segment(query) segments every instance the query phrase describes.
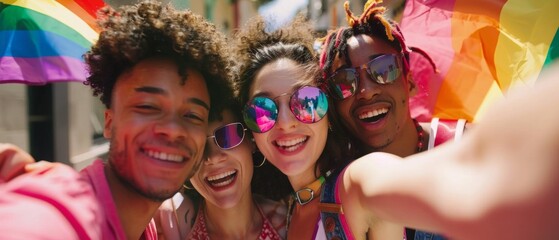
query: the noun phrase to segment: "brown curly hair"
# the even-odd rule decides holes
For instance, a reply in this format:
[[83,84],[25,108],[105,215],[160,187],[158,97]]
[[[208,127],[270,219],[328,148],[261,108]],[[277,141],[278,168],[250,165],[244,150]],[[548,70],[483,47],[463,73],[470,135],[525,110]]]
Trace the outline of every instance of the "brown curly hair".
[[[266,21],[261,17],[252,18],[235,36],[236,41],[234,53],[238,62],[238,76],[235,87],[241,103],[245,104],[249,99],[249,90],[259,70],[268,64],[281,59],[290,59],[304,69],[308,79],[308,84],[317,85],[319,73],[317,53],[313,49],[314,38],[312,24],[305,19],[303,15],[298,15],[291,23],[276,30],[268,31]],[[285,175],[276,168],[267,163],[262,169],[255,169],[253,184],[253,192],[261,194],[269,198],[278,199],[293,191]],[[326,146],[315,166],[319,171],[321,175],[325,175],[330,170],[339,169],[349,160],[343,156],[342,146],[346,146],[343,136],[338,136],[338,131],[331,131],[328,135]],[[337,129],[337,123],[330,121],[333,129]],[[254,158],[263,159],[258,156]],[[334,105],[330,102],[330,107]]]
[[110,7],[103,8],[99,13],[99,24],[102,29],[98,40],[84,56],[86,62],[89,68],[90,75],[85,83],[91,86],[94,96],[98,96],[107,108],[111,108],[111,94],[116,81],[120,74],[145,59],[159,57],[171,59],[179,66],[179,75],[186,81],[186,67],[191,68],[200,72],[204,78],[208,89],[211,101],[211,107],[210,118],[221,111],[223,105],[233,97],[233,91],[231,83],[232,62],[227,47],[224,35],[217,31],[214,25],[208,22],[204,18],[189,11],[177,11],[169,5],[163,7],[160,2],[148,0],[132,5],[124,6],[116,10]]

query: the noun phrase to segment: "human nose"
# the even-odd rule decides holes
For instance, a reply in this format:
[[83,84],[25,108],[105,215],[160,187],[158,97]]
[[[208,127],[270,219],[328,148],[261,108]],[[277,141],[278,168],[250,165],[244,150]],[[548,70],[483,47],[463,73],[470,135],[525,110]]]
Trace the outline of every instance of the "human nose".
[[358,76],[359,78],[356,95],[358,99],[370,99],[374,97],[376,95],[380,93],[380,89],[379,84],[378,84],[372,79],[370,79],[370,75],[368,73],[365,68],[361,67],[357,68],[358,72]]
[[169,139],[170,141],[183,140],[187,137],[188,133],[187,127],[181,122],[182,120],[178,117],[173,116],[169,116],[162,119],[157,123],[156,123],[154,127],[154,131],[158,136],[162,136]]
[[217,164],[218,163],[225,160],[227,157],[227,155],[224,150],[220,148],[216,145],[214,141],[212,141],[206,143],[207,152],[205,153],[207,154],[206,161],[204,161],[204,164],[207,165]]
[[291,128],[294,128],[298,123],[297,119],[295,119],[295,117],[291,111],[289,105],[288,100],[287,100],[283,102],[285,103],[281,103],[278,110],[278,116],[276,124],[279,129],[283,130],[287,130]]

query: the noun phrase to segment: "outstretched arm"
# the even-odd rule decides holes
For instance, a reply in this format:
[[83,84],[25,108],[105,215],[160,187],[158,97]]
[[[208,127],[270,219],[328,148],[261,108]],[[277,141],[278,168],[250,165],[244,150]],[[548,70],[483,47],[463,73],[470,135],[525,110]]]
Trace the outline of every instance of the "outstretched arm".
[[555,65],[536,87],[510,94],[506,100],[494,106],[477,125],[468,132],[460,142],[446,144],[433,150],[402,159],[385,153],[374,153],[357,160],[349,166],[344,175],[344,180],[355,183],[352,191],[361,192],[360,205],[378,217],[402,223],[406,225],[445,234],[458,239],[559,239],[559,233],[555,230],[559,217],[559,146],[559,113],[555,106],[559,100],[559,81],[552,79],[559,75],[559,66]]
[[0,183],[8,181],[15,177],[20,175],[25,172],[25,166],[28,164],[36,162],[30,155],[21,149],[14,145],[5,143],[0,143]]

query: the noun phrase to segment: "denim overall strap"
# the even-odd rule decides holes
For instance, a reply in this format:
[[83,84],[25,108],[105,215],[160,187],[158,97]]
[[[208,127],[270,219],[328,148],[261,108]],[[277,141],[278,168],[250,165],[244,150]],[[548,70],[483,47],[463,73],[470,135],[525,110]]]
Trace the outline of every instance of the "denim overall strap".
[[[335,239],[346,240],[351,239],[346,236],[346,231],[349,231],[349,229],[345,229],[341,219],[340,215],[343,211],[340,203],[336,202],[336,183],[339,172],[328,176],[322,187],[319,206],[321,219],[324,226],[325,233],[328,240]],[[348,236],[352,236],[351,234]]]

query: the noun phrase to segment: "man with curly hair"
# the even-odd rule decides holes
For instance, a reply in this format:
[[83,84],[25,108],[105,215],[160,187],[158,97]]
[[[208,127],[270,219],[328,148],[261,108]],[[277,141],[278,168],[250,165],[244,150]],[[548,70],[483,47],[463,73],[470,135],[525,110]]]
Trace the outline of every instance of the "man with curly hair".
[[[106,106],[104,136],[111,141],[108,162],[97,160],[79,174],[60,164],[39,167],[30,173],[14,179],[7,185],[13,204],[20,208],[0,209],[2,218],[18,215],[10,224],[3,224],[3,232],[16,239],[49,238],[49,234],[56,234],[56,239],[157,239],[157,234],[152,217],[162,201],[174,195],[195,171],[204,153],[208,121],[232,98],[233,91],[230,82],[231,63],[223,35],[218,32],[214,26],[201,17],[188,11],[180,12],[154,1],[144,1],[134,5],[120,7],[118,11],[108,7],[102,9],[99,21],[102,29],[98,42],[84,55],[91,74],[86,83]],[[40,227],[29,229],[21,222],[30,220],[31,216],[39,222]],[[21,215],[23,209],[27,212],[35,212],[27,217]]]

